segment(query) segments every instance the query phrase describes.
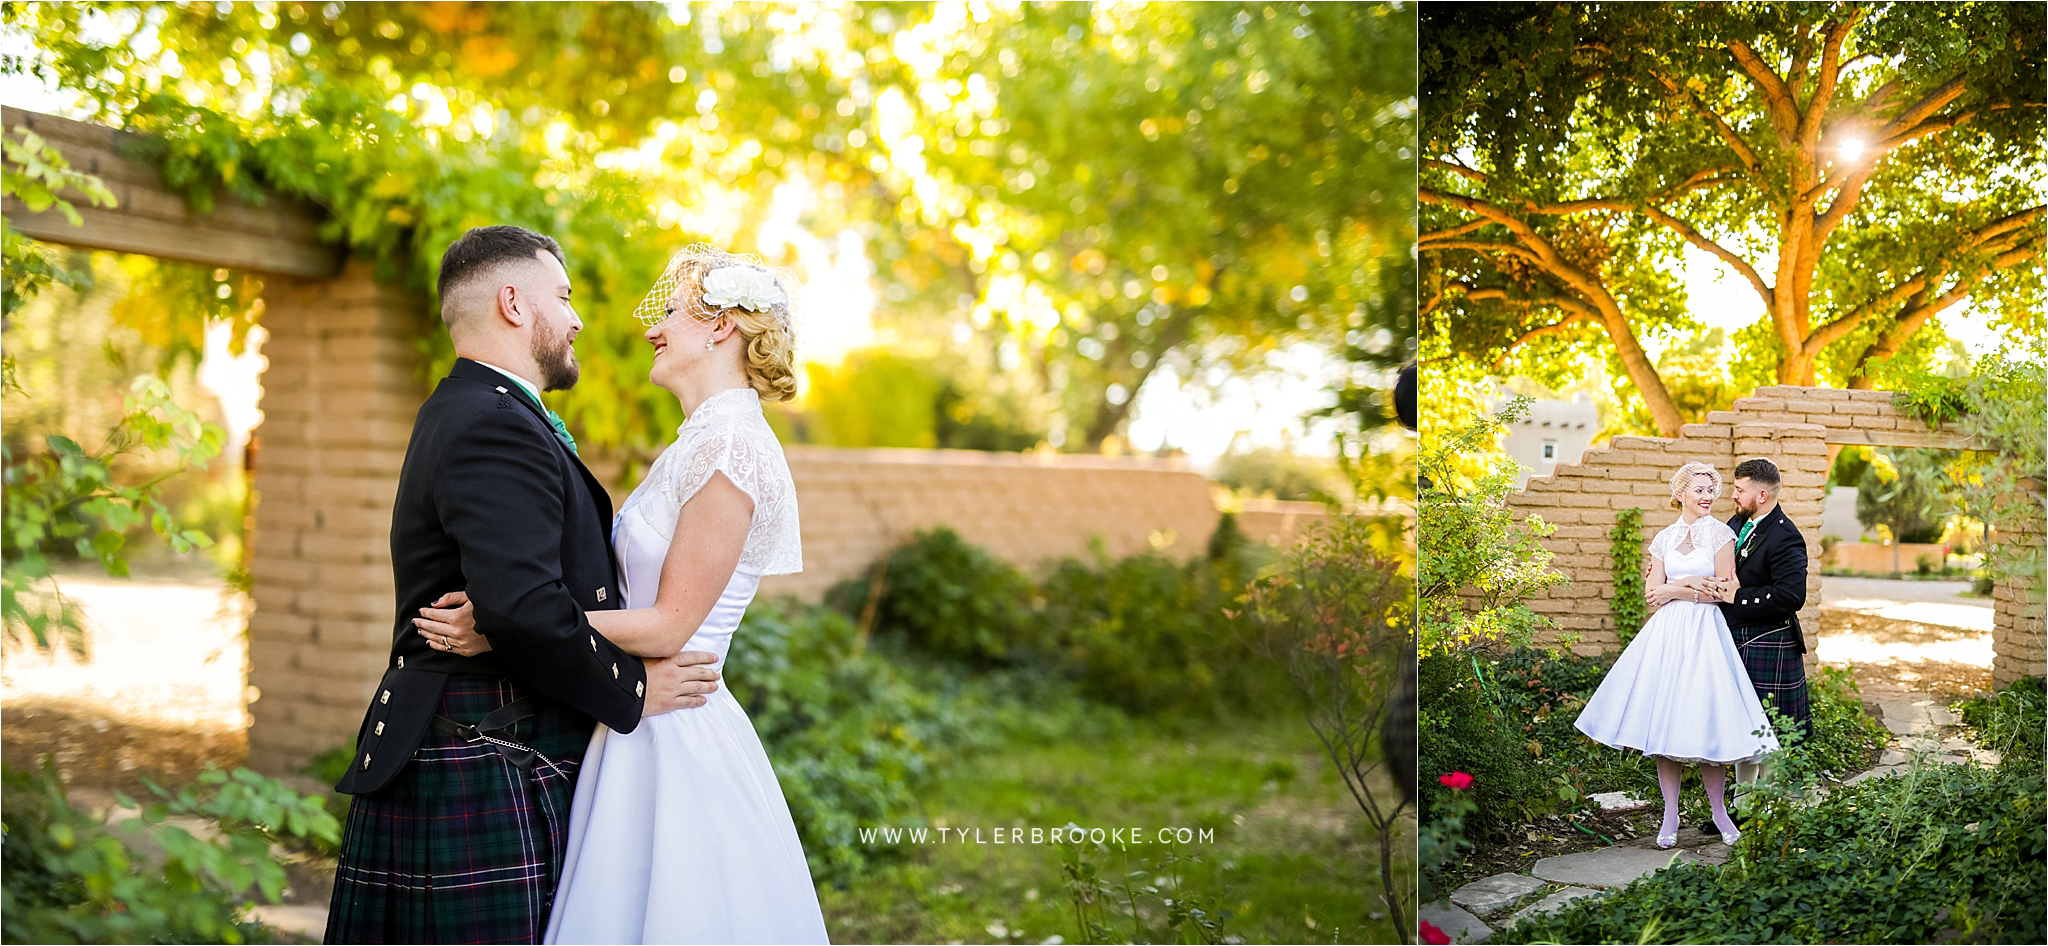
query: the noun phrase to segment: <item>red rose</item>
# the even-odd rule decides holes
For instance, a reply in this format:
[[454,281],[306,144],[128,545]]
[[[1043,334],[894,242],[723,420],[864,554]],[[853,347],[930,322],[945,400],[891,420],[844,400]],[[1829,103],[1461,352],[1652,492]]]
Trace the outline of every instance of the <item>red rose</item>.
[[1438,927],[1423,919],[1419,924],[1419,933],[1421,941],[1428,944],[1438,944],[1438,946],[1448,946],[1451,942],[1451,938]]
[[1469,788],[1473,781],[1472,775],[1462,772],[1455,772],[1448,774],[1439,777],[1440,783],[1454,790],[1463,790]]

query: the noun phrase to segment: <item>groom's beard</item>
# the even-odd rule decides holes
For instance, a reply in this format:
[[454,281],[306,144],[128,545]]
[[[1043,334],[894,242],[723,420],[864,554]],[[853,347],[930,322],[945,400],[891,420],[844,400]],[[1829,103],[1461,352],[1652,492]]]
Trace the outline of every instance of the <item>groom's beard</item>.
[[546,391],[565,390],[573,387],[580,378],[580,366],[575,359],[572,348],[565,334],[557,332],[544,320],[536,320],[531,352],[541,376],[541,388]]

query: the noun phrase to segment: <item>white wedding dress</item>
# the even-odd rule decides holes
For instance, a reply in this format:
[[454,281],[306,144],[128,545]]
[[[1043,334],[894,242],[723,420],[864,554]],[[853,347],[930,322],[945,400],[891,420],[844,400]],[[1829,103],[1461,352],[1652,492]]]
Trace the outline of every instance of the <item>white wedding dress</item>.
[[[576,785],[566,858],[545,940],[549,943],[829,943],[816,892],[789,809],[765,751],[743,707],[723,684],[703,706],[646,718],[628,735],[597,726]],[[735,631],[763,576],[802,570],[795,492],[781,448],[768,426],[754,390],[724,390],[702,403],[621,508],[613,524],[625,608],[650,608],[681,506],[718,471],[751,497],[756,506],[739,564],[720,599],[685,649],[715,652],[722,670]]]
[[[1676,600],[1659,608],[1625,649],[1576,719],[1575,727],[1597,742],[1685,762],[1721,765],[1758,760],[1779,747],[1719,607],[1713,603]],[[1667,580],[1714,575],[1716,552],[1736,537],[1724,523],[1703,515],[1689,527],[1681,520],[1661,531],[1651,543],[1650,553],[1662,561]]]

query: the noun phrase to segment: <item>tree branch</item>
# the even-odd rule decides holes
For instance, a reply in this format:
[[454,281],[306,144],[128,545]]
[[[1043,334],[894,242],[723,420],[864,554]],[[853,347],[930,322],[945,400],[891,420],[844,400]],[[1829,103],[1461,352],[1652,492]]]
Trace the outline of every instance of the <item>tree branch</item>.
[[1760,177],[1763,173],[1763,165],[1755,151],[1730,124],[1695,95],[1692,91],[1668,76],[1658,73],[1655,77],[1667,92],[1682,99],[1706,120],[1734,153],[1743,166],[1752,175]]
[[1737,38],[1728,42],[1727,47],[1737,64],[1764,96],[1767,110],[1778,133],[1781,146],[1790,152],[1799,128],[1799,116],[1789,88],[1747,44]]
[[1852,8],[1846,17],[1830,25],[1825,36],[1817,86],[1813,96],[1801,120],[1800,139],[1802,146],[1811,151],[1817,142],[1822,124],[1831,106],[1844,66],[1841,60],[1842,48],[1849,34],[1864,15],[1863,8]]
[[2026,256],[2012,257],[2015,248],[2038,244],[2038,237],[2028,237],[2015,247],[1999,247],[2019,238],[2023,229],[2042,219],[2048,206],[2038,205],[1993,221],[1973,231],[1960,243],[1911,277],[1875,295],[1840,317],[1816,328],[1804,347],[1807,353],[1816,355],[1828,345],[1852,332],[1865,321],[1928,290],[1957,267],[1964,256],[1987,248],[2000,249],[2000,255],[1994,258],[1991,265],[1968,281],[1973,286],[1988,269],[2008,268],[2025,260]]
[[1892,358],[1906,340],[1928,320],[1968,298],[1978,284],[1991,272],[2013,268],[2039,258],[2041,254],[2041,237],[2035,236],[2001,253],[1987,266],[1966,279],[1960,280],[1947,291],[1930,299],[1924,299],[1931,288],[1918,294],[1919,301],[1909,304],[1885,331],[1867,347],[1851,368],[1851,387],[1869,387],[1871,362]]
[[1703,235],[1689,223],[1652,205],[1645,204],[1641,210],[1653,220],[1677,232],[1691,244],[1727,262],[1749,281],[1762,299],[1767,313],[1775,312],[1773,291],[1753,266],[1746,260]]

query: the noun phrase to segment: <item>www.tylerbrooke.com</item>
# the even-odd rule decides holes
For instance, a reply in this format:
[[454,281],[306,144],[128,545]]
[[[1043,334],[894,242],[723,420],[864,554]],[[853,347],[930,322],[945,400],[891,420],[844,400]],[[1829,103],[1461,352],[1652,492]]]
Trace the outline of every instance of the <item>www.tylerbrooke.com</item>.
[[1057,844],[1089,841],[1114,844],[1161,844],[1214,843],[1214,828],[1165,827],[1149,832],[1141,828],[1085,828],[1072,824],[1055,828],[1009,826],[985,829],[980,827],[871,827],[859,829],[862,843],[909,844]]

